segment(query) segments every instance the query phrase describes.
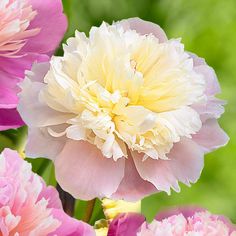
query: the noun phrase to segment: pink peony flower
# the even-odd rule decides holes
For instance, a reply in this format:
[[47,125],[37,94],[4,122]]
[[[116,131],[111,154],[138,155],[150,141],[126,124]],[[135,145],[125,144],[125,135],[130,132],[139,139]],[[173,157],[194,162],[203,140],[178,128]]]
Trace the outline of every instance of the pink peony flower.
[[21,236],[25,235],[30,236],[56,236],[77,236],[81,235],[88,236],[93,236],[95,233],[90,226],[82,222],[76,220],[70,217],[63,211],[58,194],[55,188],[50,186],[47,188],[42,179],[31,171],[31,165],[22,159],[16,152],[9,149],[5,149],[0,156],[0,236],[14,236],[18,235]]
[[226,144],[228,140],[227,136],[219,126],[217,120],[224,111],[223,102],[215,97],[220,89],[214,70],[206,64],[204,60],[184,51],[184,47],[179,40],[168,40],[162,29],[157,25],[134,18],[126,20],[110,25],[104,23],[99,27],[92,27],[88,39],[84,34],[77,32],[75,38],[70,38],[64,48],[65,53],[63,57],[52,57],[50,64],[42,63],[35,66],[21,85],[20,101],[18,109],[23,119],[29,127],[28,143],[26,147],[26,155],[30,157],[43,156],[54,160],[57,180],[64,189],[76,198],[85,199],[91,199],[97,197],[109,197],[134,201],[152,193],[160,191],[170,192],[171,188],[176,191],[180,191],[178,180],[188,185],[197,181],[204,166],[204,154]]
[[236,236],[236,226],[232,224],[229,220],[222,216],[214,215],[207,211],[203,209],[188,208],[186,209],[175,209],[168,212],[163,212],[157,215],[156,219],[153,220],[150,224],[146,222],[143,216],[136,214],[121,214],[110,224],[108,232],[108,236],[173,236]]
[[37,0],[1,0],[0,7],[0,130],[4,130],[12,128],[16,128],[22,126],[24,123],[16,110],[16,107],[18,102],[17,93],[19,90],[17,87],[17,83],[23,79],[25,70],[31,69],[32,63],[48,61],[50,57],[58,45],[66,30],[67,26],[67,21],[62,12],[62,5],[61,0],[45,0],[41,1]]

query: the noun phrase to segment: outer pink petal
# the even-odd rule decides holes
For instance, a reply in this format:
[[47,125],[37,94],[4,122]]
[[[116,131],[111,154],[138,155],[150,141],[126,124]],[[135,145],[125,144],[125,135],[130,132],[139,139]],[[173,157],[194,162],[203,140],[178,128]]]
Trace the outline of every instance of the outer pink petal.
[[224,109],[223,104],[224,106],[225,102],[219,99],[212,96],[211,96],[209,97],[208,97],[206,102],[201,104],[197,104],[193,106],[192,106],[200,115],[202,122],[204,122],[208,119],[212,119],[213,118],[218,119],[224,113]]
[[206,90],[205,92],[208,96],[217,94],[221,92],[220,86],[216,75],[214,70],[209,66],[205,64],[201,65],[199,65],[194,67],[194,70],[198,73],[203,75],[205,79],[206,83]]
[[204,58],[198,57],[195,53],[189,52],[188,53],[193,60],[193,65],[196,66],[202,65],[206,65],[206,62]]
[[226,145],[229,140],[229,138],[225,132],[221,129],[216,119],[209,119],[205,122],[204,122],[202,127],[200,131],[196,134],[192,136],[193,140],[198,143],[198,144],[204,148],[204,151],[208,152],[216,149],[222,146]]
[[149,158],[143,161],[143,155],[139,154],[136,152],[132,153],[134,160],[135,164],[140,175],[143,179],[151,182],[158,190],[165,191],[169,194],[171,186],[175,191],[179,191],[178,180],[188,185],[192,182],[196,182],[199,177],[203,167],[204,163],[203,158],[204,154],[202,149],[196,143],[189,139],[185,139],[175,145],[168,156],[169,160],[156,160]]
[[125,174],[117,190],[112,196],[112,198],[119,199],[123,199],[129,201],[135,201],[139,200],[145,196],[149,195],[155,192],[156,192],[156,188],[149,182],[142,179],[137,171],[136,167],[133,160],[132,156],[130,156],[125,162]]
[[64,137],[57,138],[53,138],[52,136],[48,134],[47,128],[29,128],[28,133],[28,140],[26,145],[25,152],[27,157],[35,158],[40,157],[45,157],[54,160],[56,156],[57,155],[61,152],[65,144],[66,140]]
[[137,18],[131,18],[124,20],[120,21],[119,24],[121,24],[125,30],[130,30],[128,29],[134,30],[142,35],[148,34],[152,34],[157,38],[158,38],[160,42],[164,42],[168,40],[166,35],[162,28],[158,25],[148,21],[145,21],[141,19],[136,17]]
[[123,158],[116,161],[107,158],[103,156],[99,149],[95,146],[87,142],[83,141],[77,141],[71,140],[66,143],[64,148],[61,153],[57,157],[55,163],[55,167],[56,177],[60,185],[64,190],[69,192],[76,198],[87,200],[92,199],[96,197],[110,197],[117,189],[124,175],[125,162]]
[[124,214],[121,214],[116,217],[111,223],[109,227],[108,236],[136,236],[141,226],[145,221],[145,217],[143,215],[135,213],[128,213]]
[[214,97],[214,95],[219,94],[221,91],[219,83],[216,75],[214,69],[209,66],[208,66],[203,58],[200,58],[194,54],[190,53],[190,55],[193,59],[194,65],[194,69],[197,73],[202,74],[205,80],[206,84],[206,88],[205,93],[207,97],[207,101],[199,104],[196,104],[192,107],[201,115],[201,119],[203,122],[206,120],[210,118],[219,118],[224,111],[224,107],[222,106],[226,103],[225,102],[221,100]]
[[46,54],[53,52],[57,47],[62,39],[67,28],[67,20],[63,12],[62,0],[45,0],[41,1],[37,0],[29,0],[35,10],[37,11],[37,14],[30,24],[29,29],[40,28],[40,32],[36,36],[29,39],[23,50],[27,52],[48,53]]
[[65,213],[61,210],[57,209],[53,209],[52,213],[54,217],[54,218],[58,219],[61,223],[60,227],[54,232],[48,235],[51,236],[56,236],[54,235],[61,236],[95,236],[95,232],[91,226],[81,221],[79,221],[70,217]]
[[26,78],[20,86],[24,89],[19,93],[19,103],[17,108],[21,116],[25,123],[31,127],[45,126],[54,125],[65,123],[66,119],[70,117],[66,114],[56,111],[48,107],[46,103],[39,98],[40,91],[44,88],[45,84],[40,82],[43,78],[47,71],[49,67],[49,63],[40,63],[33,66],[31,74],[27,75],[30,79]]
[[14,129],[19,127],[23,125],[25,124],[19,115],[16,109],[0,109],[0,130]]

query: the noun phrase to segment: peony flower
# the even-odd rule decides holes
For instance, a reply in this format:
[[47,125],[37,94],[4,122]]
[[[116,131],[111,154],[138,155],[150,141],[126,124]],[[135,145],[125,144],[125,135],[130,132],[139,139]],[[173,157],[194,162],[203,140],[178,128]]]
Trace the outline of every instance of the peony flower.
[[214,96],[221,91],[217,79],[212,68],[207,65],[204,60],[184,51],[184,46],[179,39],[168,40],[162,29],[157,25],[134,18],[109,25],[104,23],[99,27],[92,27],[88,38],[82,33],[76,32],[75,38],[70,38],[64,46],[64,57],[52,57],[50,63],[36,64],[21,85],[20,101],[18,109],[25,122],[29,127],[28,143],[26,147],[26,155],[30,157],[42,156],[54,160],[57,180],[62,187],[76,198],[85,199],[91,199],[97,197],[109,197],[131,201],[135,201],[154,192],[163,191],[170,193],[171,188],[180,192],[178,181],[182,182],[188,185],[197,181],[204,166],[204,154],[226,144],[228,137],[218,125],[217,120],[223,112],[223,102]]
[[229,220],[222,216],[214,215],[207,211],[203,209],[188,208],[186,209],[175,209],[168,212],[163,212],[157,215],[156,219],[154,219],[149,225],[145,220],[143,216],[136,214],[122,214],[117,217],[110,225],[108,233],[108,236],[112,236],[116,235],[123,236],[210,236],[236,236],[236,226],[229,222]]
[[58,45],[64,34],[67,27],[67,22],[65,17],[62,12],[62,5],[61,0],[45,0],[41,1],[37,0],[1,0],[0,7],[0,130],[4,130],[12,128],[16,128],[22,126],[24,123],[16,110],[16,107],[18,102],[17,93],[19,90],[17,87],[17,83],[23,79],[25,70],[31,69],[32,63],[48,61],[55,49]]
[[9,149],[5,149],[0,156],[0,235],[5,236],[21,236],[25,235],[30,236],[70,236],[77,235],[92,236],[96,234],[89,225],[71,218],[64,212],[57,192],[55,188],[51,186],[47,187],[41,178],[31,171],[31,165],[22,159],[16,152]]

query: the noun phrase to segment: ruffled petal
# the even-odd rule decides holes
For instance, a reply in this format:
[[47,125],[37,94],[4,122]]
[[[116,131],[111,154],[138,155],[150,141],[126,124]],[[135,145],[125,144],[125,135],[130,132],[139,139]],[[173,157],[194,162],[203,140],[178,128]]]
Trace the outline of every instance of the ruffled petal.
[[22,90],[19,94],[19,99],[18,110],[22,118],[27,125],[34,127],[56,125],[63,123],[67,120],[71,118],[71,115],[69,114],[58,112],[50,108],[40,97],[40,92],[46,85],[43,83],[39,82],[47,71],[48,63],[44,63],[42,64],[38,64],[33,67],[33,71],[28,73],[26,78],[20,85]]
[[216,75],[214,70],[209,66],[205,64],[201,65],[199,65],[194,67],[194,70],[198,73],[203,75],[205,79],[206,83],[206,92],[205,90],[206,95],[210,96],[212,95],[219,94],[221,91],[219,83]]
[[62,188],[72,194],[76,198],[87,200],[92,199],[96,197],[110,197],[117,189],[124,175],[125,162],[123,158],[115,161],[111,158],[110,159],[103,156],[100,150],[96,148],[96,146],[84,141],[77,141],[69,140],[66,144],[61,153],[56,157],[55,166],[56,178]]
[[42,157],[48,158],[54,160],[56,156],[57,155],[61,152],[65,144],[67,138],[63,137],[55,138],[50,135],[49,134],[46,128],[29,128],[28,131],[28,138],[25,150],[25,153],[27,157],[35,158]]
[[218,119],[224,111],[224,109],[223,105],[225,105],[225,102],[215,97],[215,95],[220,93],[221,89],[216,75],[214,69],[207,65],[204,59],[199,57],[196,55],[192,53],[190,53],[190,55],[193,59],[194,66],[194,70],[198,73],[202,75],[205,80],[206,86],[205,93],[206,97],[206,101],[202,101],[201,103],[196,104],[192,106],[200,115],[203,122],[210,118],[214,118]]
[[204,163],[204,158],[203,160],[204,153],[202,149],[196,143],[189,139],[185,139],[180,142],[175,144],[168,156],[169,160],[153,160],[150,158],[143,160],[143,155],[136,152],[132,153],[134,160],[135,164],[140,175],[143,179],[148,181],[152,183],[158,190],[167,192],[169,195],[172,187],[177,193],[180,189],[178,183],[180,181],[188,185],[197,181],[201,173]]
[[217,121],[218,120],[213,119],[209,119],[205,122],[204,122],[202,127],[200,131],[196,134],[192,136],[194,141],[204,148],[204,151],[209,152],[225,145],[226,145],[229,140],[229,138],[227,134],[222,130]]
[[148,34],[152,34],[157,38],[158,38],[160,42],[164,42],[168,40],[166,35],[162,28],[156,24],[153,23],[148,21],[145,21],[141,19],[136,17],[137,18],[131,18],[117,22],[122,25],[125,30],[134,30],[142,35]]
[[127,201],[135,201],[139,200],[144,197],[157,191],[154,185],[149,182],[142,179],[137,171],[136,167],[133,160],[132,156],[129,156],[127,160],[126,158],[125,165],[125,174],[117,190],[112,196],[112,198],[117,199],[123,199]]

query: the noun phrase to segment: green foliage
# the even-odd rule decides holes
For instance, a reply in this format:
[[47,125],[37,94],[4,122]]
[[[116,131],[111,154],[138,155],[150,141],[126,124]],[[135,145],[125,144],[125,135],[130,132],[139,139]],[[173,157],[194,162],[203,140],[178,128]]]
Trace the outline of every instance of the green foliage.
[[[99,25],[103,20],[109,23],[125,18],[137,16],[147,20],[153,21],[163,27],[169,37],[182,38],[187,50],[195,53],[205,58],[208,63],[215,69],[222,87],[222,94],[219,96],[229,102],[226,108],[226,112],[220,120],[220,123],[229,135],[231,140],[227,146],[206,156],[205,167],[199,181],[190,188],[181,185],[182,189],[181,193],[172,193],[170,197],[163,193],[153,195],[143,200],[142,205],[142,211],[150,221],[158,210],[175,205],[180,205],[189,204],[202,206],[207,208],[213,212],[227,215],[236,223],[236,154],[236,120],[236,98],[235,94],[236,84],[236,72],[235,68],[236,56],[236,0],[230,0],[225,1],[219,0],[106,0],[63,0],[64,8],[69,21],[69,27],[63,42],[66,42],[66,39],[74,34],[75,29],[88,33],[90,28],[94,25]],[[46,182],[53,185],[56,183],[54,175],[53,164],[48,160],[42,159],[32,160],[33,170],[42,175]],[[24,128],[16,131],[5,131],[0,134],[0,150],[5,147],[18,148],[20,143],[20,137],[24,136]],[[94,223],[96,220],[104,217],[98,200],[95,205],[95,209],[90,223]],[[79,219],[83,219],[83,214],[86,204],[84,201],[77,201],[75,216]],[[61,47],[58,51],[58,55],[62,54]]]

